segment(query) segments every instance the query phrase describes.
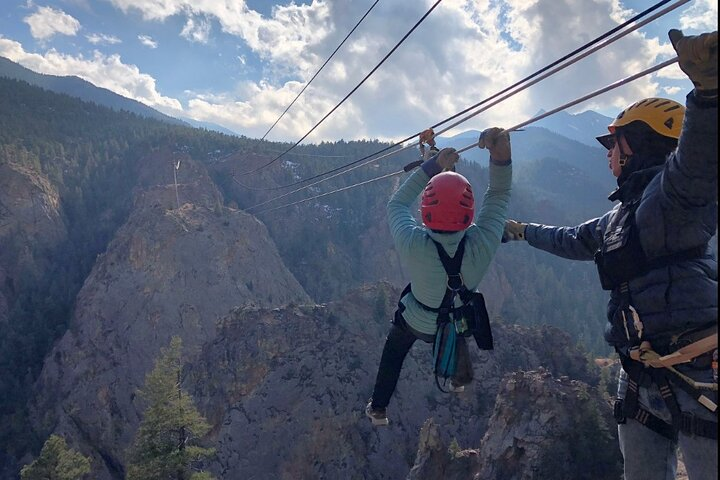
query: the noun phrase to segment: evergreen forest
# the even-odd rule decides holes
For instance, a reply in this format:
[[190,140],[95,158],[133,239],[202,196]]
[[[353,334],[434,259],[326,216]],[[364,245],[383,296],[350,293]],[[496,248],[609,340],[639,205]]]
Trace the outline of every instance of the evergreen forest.
[[[0,189],[0,227],[0,301],[0,356],[0,464],[32,452],[37,456],[45,440],[28,428],[27,407],[36,380],[53,345],[72,325],[75,298],[98,258],[131,212],[141,163],[156,151],[169,151],[178,159],[189,158],[204,165],[222,193],[225,208],[249,211],[265,224],[284,261],[311,297],[318,303],[332,300],[362,283],[389,280],[401,287],[407,279],[384,262],[383,253],[358,255],[374,249],[360,243],[388,237],[384,206],[402,174],[325,196],[318,195],[398,171],[418,157],[412,148],[271,202],[273,198],[304,185],[297,183],[383,150],[400,149],[376,140],[324,142],[299,146],[254,176],[242,175],[285,152],[292,144],[262,141],[148,119],[126,111],[117,111],[10,79],[0,77]],[[568,262],[520,245],[501,245],[495,260],[501,285],[487,285],[489,292],[503,291],[501,307],[495,309],[493,321],[526,325],[550,324],[565,331],[595,357],[610,355],[602,339],[606,295],[601,289],[592,263]],[[606,212],[612,206],[605,198],[612,183],[593,174],[606,168],[600,157],[601,168],[577,168],[574,158],[553,158],[552,149],[537,149],[537,158],[516,158],[510,218],[541,223],[575,225]],[[56,203],[20,211],[12,205],[27,203],[26,192],[12,189],[14,175],[21,175]],[[487,164],[464,161],[458,167],[480,193],[487,187]],[[570,141],[562,151],[586,155],[589,148]],[[38,215],[55,216],[54,228],[39,227]],[[320,197],[282,208],[272,208],[311,196]],[[545,139],[558,137],[539,128],[534,134]],[[524,142],[520,134],[512,142]],[[490,306],[500,304],[489,297]],[[602,156],[600,148],[591,151]]]

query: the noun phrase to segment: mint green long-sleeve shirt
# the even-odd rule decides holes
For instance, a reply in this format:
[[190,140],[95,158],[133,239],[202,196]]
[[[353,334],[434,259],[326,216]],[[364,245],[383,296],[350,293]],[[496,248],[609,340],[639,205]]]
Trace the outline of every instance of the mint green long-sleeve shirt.
[[[435,233],[416,221],[411,211],[411,206],[423,190],[430,178],[422,169],[417,169],[392,196],[387,205],[387,212],[391,234],[400,257],[409,274],[413,291],[401,300],[406,308],[403,314],[405,321],[415,330],[422,334],[435,335],[437,314],[424,310],[418,301],[430,307],[436,308],[440,306],[446,290],[447,276],[432,239],[441,244],[450,257],[454,256],[463,236],[467,236],[461,271],[466,287],[472,291],[476,288],[485,274],[501,240],[510,198],[512,170],[512,165],[498,165],[491,163],[489,167],[489,185],[473,224],[464,231],[449,233]],[[461,305],[460,300],[456,296],[456,305]]]

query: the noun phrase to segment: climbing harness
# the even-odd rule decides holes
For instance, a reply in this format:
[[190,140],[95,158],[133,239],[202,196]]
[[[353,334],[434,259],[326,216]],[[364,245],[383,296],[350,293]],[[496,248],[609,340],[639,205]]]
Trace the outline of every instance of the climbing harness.
[[[433,240],[447,275],[446,291],[439,307],[435,308],[426,305],[416,299],[418,303],[424,310],[437,314],[437,330],[434,341],[433,350],[433,356],[436,384],[441,391],[446,392],[440,384],[439,377],[446,379],[455,375],[457,367],[457,341],[465,341],[461,337],[473,336],[479,349],[486,350],[493,350],[493,339],[486,307],[483,295],[479,292],[474,292],[467,289],[460,271],[465,247],[465,237],[462,238],[454,257],[450,257],[445,251],[441,244]],[[401,300],[411,291],[411,284],[408,284],[401,294],[398,305],[401,311],[404,307]],[[456,295],[460,297],[463,305],[456,307],[454,305]]]
[[[717,326],[679,338],[693,342],[663,357],[656,352],[648,341],[644,341],[637,347],[631,349],[628,356],[620,355],[623,368],[629,377],[625,398],[616,401],[614,410],[615,418],[620,424],[625,423],[627,418],[633,419],[668,439],[676,440],[679,432],[717,440],[718,421],[705,420],[689,412],[681,412],[672,387],[675,386],[683,390],[709,411],[717,415],[717,404],[705,392],[718,390],[716,376],[713,382],[697,382],[677,369],[673,366],[682,363],[690,363],[700,369],[711,366],[710,360],[717,357]],[[638,402],[640,386],[646,387],[655,382],[671,415],[672,422],[668,423],[643,408]]]
[[[640,202],[639,198],[621,204],[616,212],[609,221],[602,247],[596,253],[594,259],[603,289],[612,291],[619,288],[623,298],[629,301],[629,287],[627,283],[632,279],[642,276],[652,270],[669,266],[685,261],[702,258],[705,254],[706,245],[701,245],[688,249],[652,259],[648,259],[641,246],[638,229],[635,219],[635,214]],[[647,168],[648,172],[646,182],[660,172],[662,166]],[[637,314],[633,309],[626,315],[633,319],[633,323],[638,323]]]
[[[629,417],[668,439],[675,440],[679,432],[717,439],[717,423],[699,418],[688,412],[681,412],[672,386],[681,388],[710,412],[717,414],[717,405],[704,391],[717,391],[717,382],[698,382],[674,367],[679,364],[691,363],[697,369],[711,368],[710,357],[713,350],[717,350],[717,325],[705,330],[680,335],[664,349],[667,353],[663,355],[654,350],[650,342],[643,338],[645,330],[641,317],[632,304],[629,281],[656,269],[703,257],[705,250],[704,245],[649,260],[642,250],[634,216],[640,201],[635,200],[622,205],[609,222],[602,248],[596,253],[595,260],[603,288],[607,290],[617,290],[620,294],[620,302],[613,323],[622,323],[612,327],[625,333],[627,343],[634,346],[627,349],[616,347],[624,370],[629,378],[625,398],[617,401],[614,410],[616,420],[622,424]],[[656,384],[672,418],[671,425],[639,405],[639,386],[647,387],[652,383]]]

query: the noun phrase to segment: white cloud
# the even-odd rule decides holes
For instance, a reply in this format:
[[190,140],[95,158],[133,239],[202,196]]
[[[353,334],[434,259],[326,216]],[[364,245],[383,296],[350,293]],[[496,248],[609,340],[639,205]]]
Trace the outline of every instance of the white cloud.
[[718,0],[696,0],[692,5],[683,15],[680,19],[680,29],[693,29],[707,31],[717,30],[718,26]]
[[[331,27],[330,2],[314,1],[309,5],[274,5],[271,18],[265,18],[257,12],[248,8],[243,0],[109,0],[123,11],[139,11],[146,20],[162,21],[173,15],[187,15],[188,20],[181,34],[195,31],[193,16],[198,15],[215,18],[224,32],[242,38],[249,48],[266,60],[280,64],[282,68],[291,68],[294,73],[318,63],[313,53],[307,47],[316,46],[326,38]],[[359,11],[358,7],[344,0],[334,7],[339,10],[351,8],[352,12]]]
[[181,33],[181,36],[192,42],[207,44],[211,28],[211,24],[207,19],[203,18],[197,19],[198,18],[189,17]]
[[[397,139],[422,129],[479,102],[567,54],[634,15],[622,0],[444,0],[383,66],[307,140],[366,138]],[[350,0],[317,0],[304,4],[274,5],[267,16],[253,10],[243,0],[108,0],[123,12],[139,14],[145,20],[160,23],[172,17],[181,21],[177,34],[197,43],[208,43],[212,25],[217,25],[212,37],[235,36],[238,52],[215,52],[240,66],[239,84],[220,93],[211,84],[199,92],[184,92],[188,116],[223,125],[250,136],[261,136],[294,98],[370,5]],[[664,32],[653,24],[627,36],[490,109],[450,132],[493,125],[511,126],[528,119],[540,109],[549,110],[651,66],[675,55]],[[297,140],[343,98],[377,64],[426,11],[434,1],[383,0],[368,17],[272,132],[270,139]],[[592,109],[611,112],[647,95],[681,95],[690,84],[676,65],[573,108],[577,111]],[[695,0],[690,8],[670,13],[662,20],[684,28],[717,25],[717,0]],[[163,109],[180,108],[178,101],[160,96],[152,78],[142,83],[143,74],[136,66],[123,66],[136,69],[127,75],[139,81],[133,88],[121,85],[135,97]],[[158,45],[149,36],[138,37],[153,49]],[[250,71],[261,73],[255,81],[248,80]],[[677,80],[688,82],[685,90]],[[99,63],[108,64],[112,56]]]
[[138,35],[138,39],[141,43],[143,45],[152,49],[156,49],[158,47],[158,43],[152,39],[153,38],[147,35]]
[[[610,29],[634,14],[617,0],[577,0],[484,2],[473,0],[445,0],[379,70],[308,139],[313,142],[323,138],[358,137],[397,138],[430,125],[488,97],[559,58]],[[217,20],[223,32],[240,37],[259,58],[266,61],[265,82],[242,86],[218,96],[199,96],[188,103],[189,113],[203,120],[213,121],[250,135],[262,135],[304,85],[296,80],[307,81],[368,7],[349,0],[315,1],[308,5],[275,6],[269,18],[249,9],[245,2],[210,0],[165,0],[161,3],[142,0],[111,0],[125,10],[136,9],[147,19],[162,20],[172,15],[204,15]],[[272,132],[269,138],[296,139],[309,130],[366,75],[431,5],[430,0],[421,3],[396,0],[378,6]],[[673,52],[668,43],[642,33],[634,33],[496,106],[455,129],[482,128],[491,124],[514,125],[529,118],[541,108],[549,110],[672,56]],[[576,108],[585,109],[598,105],[623,107],[632,100],[659,93],[658,80],[677,73],[663,71],[660,75],[643,78]],[[272,78],[296,77],[285,84],[276,84]]]
[[107,45],[113,45],[118,44],[123,42],[117,37],[111,35],[101,34],[90,34],[85,36],[91,44],[98,45],[102,44]]
[[52,7],[38,7],[37,12],[26,17],[22,20],[29,25],[31,34],[36,39],[45,40],[57,34],[75,36],[81,27],[79,21],[73,17],[60,10],[53,9]]
[[76,75],[96,85],[158,109],[167,111],[171,110],[182,111],[182,106],[178,100],[162,96],[157,90],[155,80],[151,76],[141,73],[135,65],[128,65],[123,63],[119,55],[105,55],[96,51],[91,58],[85,58],[81,55],[77,56],[65,55],[52,49],[43,54],[26,52],[20,43],[0,37],[0,55],[5,57],[34,71],[46,74],[62,76],[71,75]]

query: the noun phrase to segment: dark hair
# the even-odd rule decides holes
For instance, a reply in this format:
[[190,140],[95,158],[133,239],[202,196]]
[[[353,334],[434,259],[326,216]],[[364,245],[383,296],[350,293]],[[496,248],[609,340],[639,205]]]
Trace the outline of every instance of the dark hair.
[[637,170],[663,164],[668,156],[677,146],[679,140],[662,135],[654,131],[650,126],[643,122],[639,121],[634,121],[627,125],[618,128],[619,133],[624,136],[633,153],[632,158],[638,157],[643,163],[633,170]]

